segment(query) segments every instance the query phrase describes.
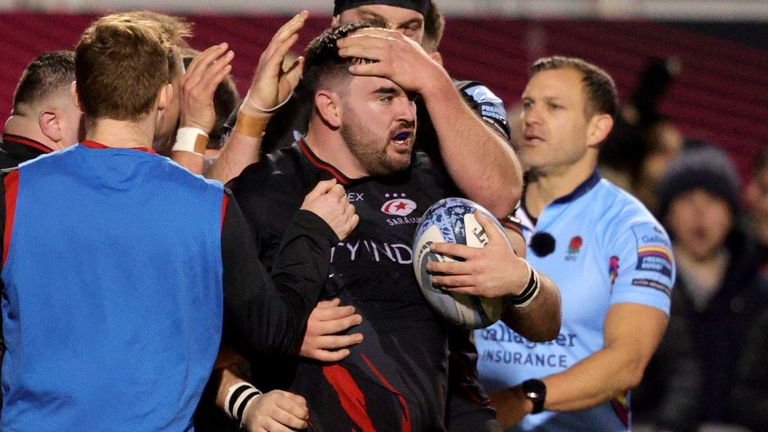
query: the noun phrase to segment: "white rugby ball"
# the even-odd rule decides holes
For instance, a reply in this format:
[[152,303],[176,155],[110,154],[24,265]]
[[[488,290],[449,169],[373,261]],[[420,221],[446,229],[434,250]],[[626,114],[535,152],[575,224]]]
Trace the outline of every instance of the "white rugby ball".
[[469,200],[461,198],[447,198],[439,201],[430,207],[424,214],[416,230],[413,243],[413,266],[418,283],[426,299],[436,312],[445,318],[451,323],[468,329],[483,328],[497,321],[501,316],[502,298],[487,298],[460,293],[452,293],[432,286],[432,275],[427,272],[426,266],[429,261],[454,261],[453,258],[430,252],[429,247],[434,242],[444,242],[462,244],[473,247],[482,248],[488,243],[488,236],[474,216],[474,212],[478,211],[495,223],[503,231],[501,225],[491,213],[481,206]]

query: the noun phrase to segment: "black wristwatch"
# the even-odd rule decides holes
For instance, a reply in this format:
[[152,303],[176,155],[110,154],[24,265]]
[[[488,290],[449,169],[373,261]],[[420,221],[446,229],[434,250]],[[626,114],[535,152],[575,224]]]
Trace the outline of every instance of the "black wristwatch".
[[530,379],[522,382],[522,389],[525,396],[528,399],[532,402],[533,406],[532,414],[536,414],[542,412],[544,407],[544,403],[546,398],[546,386],[544,382],[538,379]]

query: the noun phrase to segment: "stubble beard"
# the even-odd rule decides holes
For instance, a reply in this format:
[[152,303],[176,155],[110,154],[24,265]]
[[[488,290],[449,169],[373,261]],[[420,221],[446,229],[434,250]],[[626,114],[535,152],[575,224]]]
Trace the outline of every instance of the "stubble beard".
[[369,176],[380,176],[389,175],[407,169],[410,164],[412,152],[408,153],[407,159],[392,157],[386,152],[390,144],[389,136],[376,133],[364,125],[360,118],[347,112],[345,118],[354,120],[342,124],[339,131],[350,151]]

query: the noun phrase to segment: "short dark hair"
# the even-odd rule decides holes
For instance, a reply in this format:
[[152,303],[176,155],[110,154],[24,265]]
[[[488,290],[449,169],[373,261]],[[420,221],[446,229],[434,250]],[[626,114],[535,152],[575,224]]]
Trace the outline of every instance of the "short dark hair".
[[89,121],[101,118],[108,118],[118,120],[138,120],[150,111],[161,88],[169,82],[169,59],[175,52],[159,24],[152,21],[113,15],[100,18],[84,32],[76,48],[75,60],[77,87],[82,109]]
[[605,71],[597,66],[579,58],[560,56],[551,56],[536,60],[532,66],[529,74],[532,76],[541,71],[571,68],[581,73],[587,97],[589,103],[588,110],[585,114],[589,117],[595,113],[608,114],[614,117],[618,114],[619,107],[616,86],[611,76]]
[[374,22],[358,22],[330,28],[310,42],[305,51],[305,62],[302,77],[304,85],[309,94],[314,94],[328,78],[334,78],[348,74],[347,67],[360,59],[342,58],[338,52],[337,41],[363,28],[376,27],[381,27],[381,24]]
[[75,54],[71,51],[54,51],[40,54],[25,68],[15,90],[13,100],[13,108],[14,112],[20,111],[22,105],[31,105],[39,102],[59,91],[68,88],[75,79]]

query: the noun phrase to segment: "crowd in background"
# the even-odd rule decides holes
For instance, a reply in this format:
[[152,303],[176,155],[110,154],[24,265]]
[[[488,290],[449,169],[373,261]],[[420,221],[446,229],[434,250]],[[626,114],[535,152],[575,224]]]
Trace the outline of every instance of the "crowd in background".
[[637,197],[658,217],[672,238],[678,272],[673,294],[669,326],[662,342],[647,370],[641,385],[632,395],[636,422],[662,431],[695,431],[703,424],[711,430],[729,430],[730,426],[766,430],[768,423],[764,413],[768,412],[768,376],[763,365],[768,361],[768,279],[768,144],[754,159],[751,175],[744,186],[730,156],[715,143],[685,138],[672,119],[660,114],[658,106],[673,80],[686,78],[676,59],[652,59],[641,75],[638,87],[624,106],[621,119],[606,143],[601,163],[603,173]]

